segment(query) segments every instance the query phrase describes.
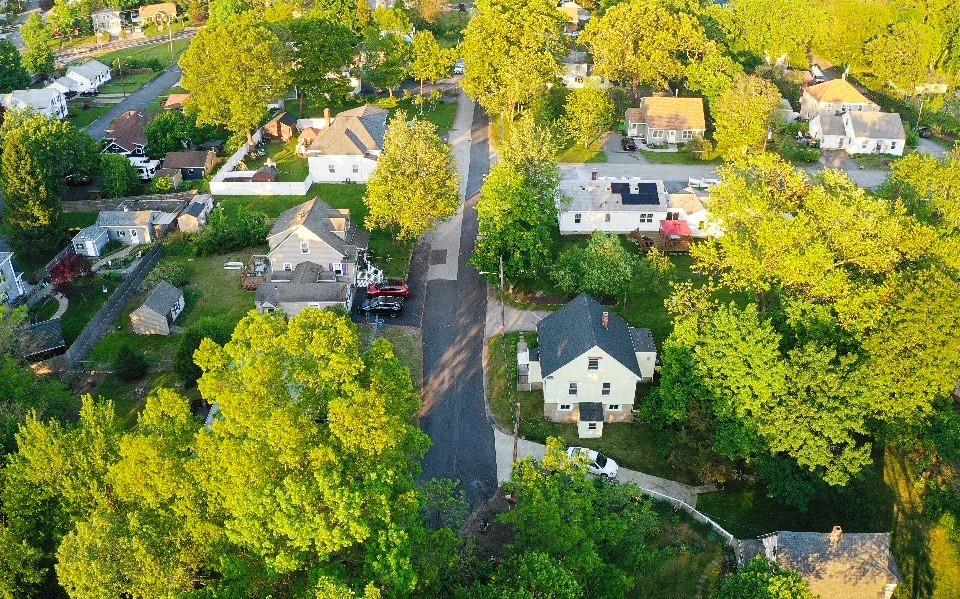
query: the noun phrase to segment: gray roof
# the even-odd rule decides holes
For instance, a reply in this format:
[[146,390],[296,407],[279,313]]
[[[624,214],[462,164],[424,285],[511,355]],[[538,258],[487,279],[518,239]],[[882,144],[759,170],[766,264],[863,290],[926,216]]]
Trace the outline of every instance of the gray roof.
[[305,302],[344,302],[349,294],[349,284],[334,280],[317,264],[309,261],[298,264],[292,273],[289,273],[289,281],[277,280],[286,273],[275,273],[274,278],[260,284],[257,288],[255,301],[259,304],[268,303],[276,307],[284,303]]
[[164,315],[170,312],[171,307],[178,302],[183,295],[183,292],[166,281],[160,281],[147,296],[143,304],[159,314]]
[[12,252],[7,252],[3,251],[5,252],[0,252],[0,264],[6,263],[5,262],[9,259],[11,261],[14,255]]
[[656,352],[656,346],[653,339],[651,329],[630,327],[630,334],[634,349],[635,352]]
[[[627,324],[621,317],[586,294],[582,294],[560,309],[544,318],[538,325],[538,339],[541,357],[542,376],[546,377],[571,361],[581,356],[595,346],[601,349],[633,372],[638,376],[642,376],[637,362],[630,330]],[[602,314],[608,312],[608,327],[604,328],[602,322]]]
[[29,359],[37,355],[62,349],[66,346],[60,319],[57,318],[22,327],[17,330],[16,347],[17,354],[24,359]]
[[770,558],[798,572],[811,588],[814,593],[823,599],[856,599],[882,596],[881,592],[886,585],[900,582],[900,572],[890,550],[890,533],[842,533],[837,543],[831,542],[831,533],[803,532],[778,532],[773,540],[762,539]]
[[203,212],[206,207],[205,202],[191,202],[184,211],[184,213],[193,216],[199,216]]
[[68,67],[67,72],[75,72],[92,81],[102,74],[110,74],[110,68],[97,60],[91,60],[85,63]]
[[843,122],[842,117],[838,115],[832,115],[824,113],[819,115],[820,127],[824,135],[839,136],[845,135],[845,128]]
[[[342,211],[331,208],[319,198],[315,198],[292,208],[281,214],[274,224],[270,233],[271,237],[286,233],[302,225],[350,261],[355,260],[358,247],[365,247],[369,237],[355,228],[350,221],[349,211]],[[345,219],[347,228],[344,239],[333,232],[336,228],[334,220]]]
[[82,229],[74,236],[73,240],[90,239],[95,239],[108,233],[102,226],[96,225],[90,225]]
[[378,151],[383,149],[387,123],[388,111],[375,106],[367,105],[337,114],[332,124],[321,131],[309,147],[309,151],[324,155],[366,155],[373,151]]
[[153,214],[152,210],[130,211],[117,210],[119,211],[101,211],[98,216],[96,223],[97,226],[105,227],[130,226],[149,226],[152,220]]
[[905,132],[900,114],[868,111],[853,111],[848,113],[852,129],[856,137],[875,139],[886,139],[905,140]]
[[599,422],[603,420],[603,407],[602,403],[596,402],[582,402],[578,404],[579,412],[579,421],[584,422]]

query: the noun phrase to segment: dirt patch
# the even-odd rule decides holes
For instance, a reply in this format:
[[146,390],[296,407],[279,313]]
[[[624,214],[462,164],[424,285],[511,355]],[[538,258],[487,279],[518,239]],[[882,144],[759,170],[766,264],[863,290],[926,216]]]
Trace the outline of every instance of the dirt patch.
[[497,522],[497,516],[510,510],[512,506],[501,487],[492,498],[478,507],[464,524],[463,533],[474,540],[477,555],[487,558],[491,561],[498,563],[504,558],[507,547],[515,540],[514,527]]

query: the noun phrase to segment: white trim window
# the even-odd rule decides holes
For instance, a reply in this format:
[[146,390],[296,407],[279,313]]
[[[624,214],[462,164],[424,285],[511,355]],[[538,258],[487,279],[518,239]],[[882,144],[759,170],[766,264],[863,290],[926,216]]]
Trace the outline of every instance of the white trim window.
[[602,383],[601,394],[603,396],[607,396],[611,395],[611,383],[609,382],[604,382]]
[[572,404],[559,404],[558,407],[558,411],[565,412],[573,411],[572,410],[573,408]]
[[330,174],[335,174],[336,170],[335,165],[333,164],[329,164],[328,166],[328,170]]
[[359,172],[359,166],[358,164],[354,164],[353,166],[352,164],[352,173],[354,174],[358,174]]
[[664,130],[656,129],[651,129],[650,131],[650,135],[651,139],[662,139],[664,136]]
[[598,357],[588,357],[588,370],[593,371],[599,370],[600,358]]
[[638,213],[639,223],[652,223],[654,214],[650,213]]
[[588,430],[597,430],[598,426],[598,423],[594,422],[589,422],[587,425]]
[[611,404],[607,406],[607,410],[611,412],[620,412],[621,410],[621,405],[619,404]]
[[335,263],[332,265],[332,269],[336,277],[337,276],[343,276],[345,273],[344,265],[341,263]]
[[576,224],[580,224],[582,220],[582,214],[580,213],[575,213],[574,216],[574,223]]
[[300,253],[303,254],[309,254],[310,252],[309,242],[307,241],[300,241]]
[[568,396],[577,396],[579,389],[579,383],[575,382],[570,382],[568,386]]
[[607,223],[610,223],[611,221],[611,214],[609,213],[605,213],[604,221]]
[[286,272],[292,272],[293,270],[292,263],[283,263],[283,271]]
[[692,131],[688,130],[684,130],[682,131],[681,132],[681,140],[686,141],[687,141],[691,140],[693,136]]

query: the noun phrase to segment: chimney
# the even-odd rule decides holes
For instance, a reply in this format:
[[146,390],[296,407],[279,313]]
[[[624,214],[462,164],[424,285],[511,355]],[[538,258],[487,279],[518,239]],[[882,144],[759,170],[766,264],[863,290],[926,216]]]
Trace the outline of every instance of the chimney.
[[830,534],[830,545],[832,549],[837,548],[842,538],[843,532],[841,526],[834,526]]
[[330,109],[328,108],[324,108],[324,122],[326,127],[329,127],[331,124],[331,118]]
[[595,180],[594,181],[598,179],[598,172],[596,169],[592,169],[591,174],[591,180]]
[[604,329],[608,329],[609,319],[609,312],[605,311],[602,314],[602,318],[601,322]]

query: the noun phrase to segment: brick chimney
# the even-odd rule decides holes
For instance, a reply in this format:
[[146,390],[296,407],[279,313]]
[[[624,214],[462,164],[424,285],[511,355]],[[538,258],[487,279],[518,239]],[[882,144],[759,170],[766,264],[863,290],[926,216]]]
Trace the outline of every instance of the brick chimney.
[[330,109],[328,108],[324,108],[324,122],[326,127],[330,126],[332,121],[331,116]]
[[609,319],[609,312],[605,311],[602,314],[602,318],[601,322],[604,329],[608,329]]
[[834,526],[830,533],[830,544],[831,548],[835,549],[839,544],[842,538],[843,532],[841,526]]

